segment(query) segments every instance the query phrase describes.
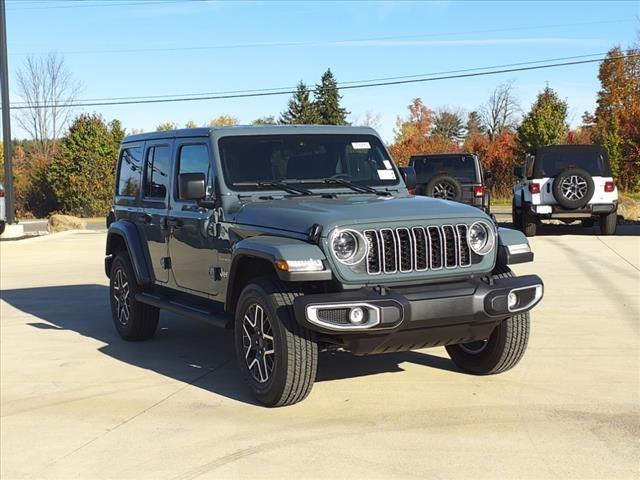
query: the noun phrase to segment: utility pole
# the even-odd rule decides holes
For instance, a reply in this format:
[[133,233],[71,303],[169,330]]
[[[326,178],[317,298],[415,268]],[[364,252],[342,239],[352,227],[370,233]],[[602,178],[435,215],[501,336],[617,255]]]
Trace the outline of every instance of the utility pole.
[[3,133],[4,161],[4,166],[5,178],[4,182],[7,222],[10,225],[15,223],[15,216],[12,163],[11,142],[10,113],[8,70],[7,39],[6,28],[5,0],[0,0],[0,92],[1,96]]

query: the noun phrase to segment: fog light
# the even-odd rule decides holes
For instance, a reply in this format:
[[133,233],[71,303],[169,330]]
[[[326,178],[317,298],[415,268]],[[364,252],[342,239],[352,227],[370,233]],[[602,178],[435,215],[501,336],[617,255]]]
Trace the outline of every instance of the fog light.
[[511,309],[515,308],[518,303],[518,297],[516,293],[511,291],[508,295],[508,307],[511,311]]
[[360,307],[355,307],[350,310],[349,315],[349,319],[352,325],[359,325],[365,322],[365,315],[364,310]]

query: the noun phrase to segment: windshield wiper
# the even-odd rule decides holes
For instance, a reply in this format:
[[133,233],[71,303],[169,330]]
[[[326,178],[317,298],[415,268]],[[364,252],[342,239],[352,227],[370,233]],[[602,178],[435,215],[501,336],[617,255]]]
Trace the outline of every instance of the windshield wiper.
[[289,193],[300,195],[312,195],[313,192],[307,189],[299,187],[293,187],[280,182],[273,181],[271,182],[259,182],[255,183],[256,186],[261,187],[273,187],[285,191]]
[[387,191],[380,191],[374,188],[364,185],[358,185],[343,179],[335,178],[326,178],[321,181],[326,184],[335,184],[347,187],[354,191],[361,193],[372,193],[377,195],[386,196],[392,195]]

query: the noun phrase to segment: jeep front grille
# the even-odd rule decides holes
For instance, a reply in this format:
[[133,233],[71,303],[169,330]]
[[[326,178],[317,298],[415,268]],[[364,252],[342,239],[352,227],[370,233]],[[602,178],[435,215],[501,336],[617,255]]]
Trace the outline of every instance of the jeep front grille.
[[367,273],[372,274],[423,271],[467,267],[471,266],[471,253],[467,240],[467,226],[463,224],[455,225],[434,226],[390,229],[386,228],[375,230],[365,230],[363,234],[368,242],[369,252],[367,259]]

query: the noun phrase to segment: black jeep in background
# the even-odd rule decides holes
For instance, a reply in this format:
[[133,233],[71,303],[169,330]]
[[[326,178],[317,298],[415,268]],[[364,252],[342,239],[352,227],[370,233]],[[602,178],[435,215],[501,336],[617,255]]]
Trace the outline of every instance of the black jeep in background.
[[416,173],[416,185],[415,194],[461,202],[480,208],[488,214],[490,210],[490,196],[489,189],[485,187],[484,181],[491,177],[490,172],[484,172],[477,155],[466,153],[444,153],[440,154],[420,154],[412,156],[409,162],[409,166],[413,167]]

